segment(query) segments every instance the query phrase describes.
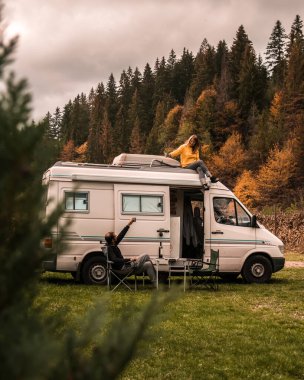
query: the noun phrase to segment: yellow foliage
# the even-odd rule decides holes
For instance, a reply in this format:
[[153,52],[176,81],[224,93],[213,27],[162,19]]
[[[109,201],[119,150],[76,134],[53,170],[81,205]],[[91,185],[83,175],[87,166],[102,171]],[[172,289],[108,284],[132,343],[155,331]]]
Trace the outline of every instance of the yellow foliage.
[[212,155],[211,159],[210,166],[215,175],[221,178],[222,182],[223,182],[229,187],[233,187],[235,183],[236,178],[242,173],[245,168],[247,156],[245,150],[243,146],[242,141],[240,134],[234,132],[227,140],[221,148],[218,153]]
[[215,91],[214,87],[210,87],[206,89],[202,91],[202,92],[198,98],[197,100],[197,104],[204,102],[207,98],[211,97],[215,97],[217,94],[216,89]]
[[64,161],[73,161],[75,157],[75,146],[73,140],[69,140],[63,147],[60,157],[61,160]]
[[88,147],[88,143],[87,141],[81,145],[80,146],[75,148],[75,150],[78,155],[82,155],[87,153]]
[[245,204],[248,208],[255,207],[257,202],[258,196],[256,179],[252,173],[252,172],[248,170],[244,170],[240,177],[238,177],[234,190],[235,195]]
[[257,183],[259,196],[258,197],[260,201],[266,203],[274,199],[279,200],[283,200],[288,196],[286,190],[289,187],[291,178],[295,176],[296,166],[294,147],[295,143],[294,139],[289,139],[282,149],[277,146],[272,150],[266,163],[260,168],[257,179]]
[[227,101],[224,105],[225,111],[228,111],[230,113],[234,113],[236,112],[238,107],[236,102],[234,101]]
[[271,104],[270,111],[271,116],[276,119],[279,117],[280,111],[281,113],[283,95],[281,91],[279,91],[275,93],[275,94]]

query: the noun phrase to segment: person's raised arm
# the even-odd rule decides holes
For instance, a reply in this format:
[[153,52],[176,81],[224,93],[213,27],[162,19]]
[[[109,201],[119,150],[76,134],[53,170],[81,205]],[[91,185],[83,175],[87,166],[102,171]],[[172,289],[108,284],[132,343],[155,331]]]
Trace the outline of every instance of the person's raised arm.
[[130,226],[136,221],[136,219],[134,216],[128,223],[117,236],[116,241],[117,246],[122,240],[128,231]]

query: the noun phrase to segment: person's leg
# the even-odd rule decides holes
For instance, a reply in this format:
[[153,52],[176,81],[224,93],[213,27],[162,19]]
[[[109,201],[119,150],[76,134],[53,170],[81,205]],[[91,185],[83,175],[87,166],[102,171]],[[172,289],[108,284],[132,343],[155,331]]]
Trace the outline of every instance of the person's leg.
[[139,274],[144,273],[142,272],[147,273],[147,274],[154,285],[156,285],[156,272],[153,263],[152,263],[150,258],[149,255],[145,254],[143,254],[138,257],[136,261],[136,273]]
[[198,160],[186,166],[185,168],[195,170],[198,172],[200,180],[202,184],[206,183],[204,180],[205,175],[211,179],[211,182],[217,182],[218,180],[218,179],[211,175],[211,174],[207,167],[203,161],[204,160]]

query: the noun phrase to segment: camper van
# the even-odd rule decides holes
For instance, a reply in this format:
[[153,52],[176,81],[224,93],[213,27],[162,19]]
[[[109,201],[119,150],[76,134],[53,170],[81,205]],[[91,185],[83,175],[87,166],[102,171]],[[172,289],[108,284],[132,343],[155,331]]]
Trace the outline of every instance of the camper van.
[[[257,220],[232,192],[220,182],[209,184],[209,189],[203,189],[196,171],[181,168],[178,161],[161,156],[125,154],[121,154],[109,165],[67,162],[58,162],[44,173],[43,182],[47,188],[46,216],[50,214],[60,203],[65,208],[50,237],[46,238],[44,243],[52,252],[43,263],[45,271],[70,272],[73,276],[87,284],[106,284],[106,259],[102,249],[105,234],[110,231],[120,232],[132,217],[136,217],[137,222],[133,224],[120,246],[122,253],[125,257],[147,253],[158,266],[159,274],[165,277],[168,271],[168,261],[173,259],[184,261],[189,258],[203,258],[208,262],[211,250],[219,250],[219,268],[221,277],[234,280],[240,273],[245,281],[251,283],[263,283],[269,281],[273,273],[278,271],[284,267],[284,247],[282,241],[261,225]],[[59,236],[62,236],[64,248],[59,250]]]

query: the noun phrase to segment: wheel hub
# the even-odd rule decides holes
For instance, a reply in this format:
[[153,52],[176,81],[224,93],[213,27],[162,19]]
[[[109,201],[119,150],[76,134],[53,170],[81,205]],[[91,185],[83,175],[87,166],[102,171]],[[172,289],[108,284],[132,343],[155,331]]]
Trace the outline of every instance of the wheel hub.
[[264,275],[265,269],[263,265],[259,263],[254,263],[251,268],[251,269],[253,276],[258,277],[262,277]]
[[99,281],[103,279],[105,275],[105,270],[103,266],[101,265],[96,265],[92,268],[91,272],[92,278],[97,281]]

